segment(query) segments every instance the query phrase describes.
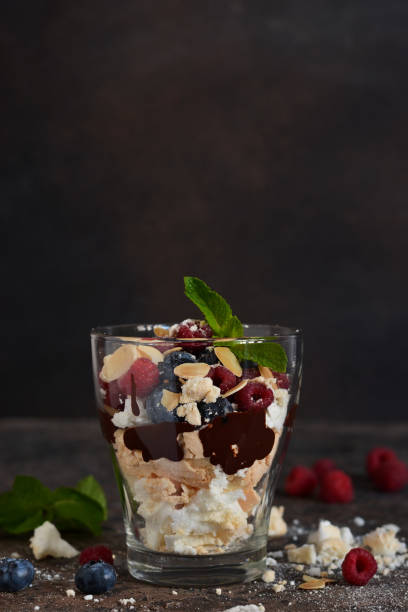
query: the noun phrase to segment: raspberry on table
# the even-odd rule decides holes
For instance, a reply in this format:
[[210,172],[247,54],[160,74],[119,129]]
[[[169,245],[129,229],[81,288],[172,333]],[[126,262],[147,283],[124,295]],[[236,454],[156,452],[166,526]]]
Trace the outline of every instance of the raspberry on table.
[[130,396],[132,387],[131,377],[133,377],[136,388],[137,397],[146,397],[158,384],[160,379],[159,370],[156,364],[147,358],[139,358],[133,363],[128,372],[118,379],[119,389],[124,393]]
[[377,562],[370,552],[362,548],[354,548],[348,552],[343,561],[342,566],[342,573],[344,578],[348,583],[359,586],[367,584],[377,571]]
[[261,383],[255,382],[249,382],[240,390],[232,396],[234,402],[238,403],[239,410],[243,410],[246,411],[256,409],[266,409],[274,400],[274,396],[273,391]]
[[314,471],[318,479],[320,480],[324,474],[337,468],[334,462],[334,461],[328,458],[322,458],[314,463],[313,468]]
[[297,465],[291,469],[291,470],[285,481],[285,491],[288,495],[304,497],[308,496],[312,494],[317,484],[317,477],[313,470],[303,465]]
[[335,469],[324,474],[320,481],[320,499],[328,503],[348,503],[352,501],[354,496],[354,490],[352,480],[346,473],[341,470]]
[[86,563],[90,561],[94,561],[101,560],[112,565],[114,564],[112,551],[104,545],[99,545],[97,546],[89,547],[83,550],[80,555],[79,560],[80,565],[84,565]]
[[377,489],[386,492],[396,492],[402,490],[408,482],[408,466],[403,462],[398,460],[394,460],[388,463],[382,463],[376,468],[372,474],[372,480]]
[[397,456],[395,452],[391,449],[387,447],[375,447],[366,455],[366,470],[369,476],[372,477],[374,472],[379,466],[383,464],[392,462],[397,460]]
[[214,368],[211,368],[206,376],[213,380],[214,385],[220,388],[222,395],[234,387],[237,383],[237,377],[229,370],[221,365]]

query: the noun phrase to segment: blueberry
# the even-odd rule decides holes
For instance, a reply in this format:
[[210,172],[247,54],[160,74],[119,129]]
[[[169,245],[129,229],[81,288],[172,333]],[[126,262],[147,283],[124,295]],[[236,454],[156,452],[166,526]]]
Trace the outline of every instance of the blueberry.
[[35,572],[32,563],[25,559],[20,559],[4,558],[0,560],[0,591],[13,592],[18,591],[27,587],[33,581]]
[[176,420],[174,412],[169,412],[161,403],[163,388],[157,387],[146,399],[146,403],[145,405],[146,411],[152,423],[158,423],[166,421],[171,422]]
[[240,364],[243,369],[247,369],[256,368],[258,367],[258,364],[255,362],[250,360],[246,360],[244,359],[240,361]]
[[90,561],[79,568],[75,576],[75,583],[77,588],[82,592],[88,594],[101,594],[110,590],[115,586],[117,579],[117,575],[114,567],[110,564],[100,560],[96,561]]
[[159,368],[161,383],[165,389],[175,392],[180,392],[181,388],[180,382],[174,374],[174,368],[183,363],[189,362],[187,363],[195,362],[196,358],[191,354],[184,351],[175,351],[165,356],[164,360],[159,364]]
[[198,362],[205,363],[209,365],[214,365],[218,363],[218,360],[216,355],[213,349],[208,347],[208,348],[201,352],[197,358]]
[[232,406],[230,402],[225,398],[220,397],[213,403],[207,403],[203,401],[198,403],[198,408],[200,412],[202,419],[202,425],[206,424],[210,422],[217,416],[224,416],[230,412],[232,412]]

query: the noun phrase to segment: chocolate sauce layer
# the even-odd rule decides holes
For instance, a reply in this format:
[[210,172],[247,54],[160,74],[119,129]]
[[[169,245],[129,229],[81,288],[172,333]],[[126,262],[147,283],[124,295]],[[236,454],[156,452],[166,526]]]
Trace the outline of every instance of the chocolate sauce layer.
[[124,443],[129,450],[141,450],[144,461],[148,461],[153,459],[166,458],[173,461],[180,461],[183,457],[183,451],[178,444],[177,437],[180,433],[193,431],[195,427],[187,423],[162,422],[157,424],[145,425],[126,429],[124,435]]
[[106,440],[110,443],[114,443],[114,434],[117,428],[113,425],[112,420],[112,415],[105,411],[106,410],[98,410],[100,423],[102,433]]
[[209,424],[198,432],[204,449],[204,456],[209,457],[212,465],[221,465],[226,474],[233,474],[243,468],[250,467],[256,459],[262,459],[267,456],[274,446],[275,434],[272,429],[267,428],[265,421],[265,411],[252,410],[254,411],[229,413],[226,417],[218,416]]

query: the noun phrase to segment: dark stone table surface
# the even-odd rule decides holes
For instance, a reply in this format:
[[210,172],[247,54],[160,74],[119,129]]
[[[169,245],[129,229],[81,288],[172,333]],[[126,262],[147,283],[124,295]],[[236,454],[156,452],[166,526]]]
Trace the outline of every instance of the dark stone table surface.
[[[0,423],[0,490],[10,488],[16,473],[36,476],[49,486],[71,485],[91,472],[104,486],[108,499],[110,515],[100,538],[94,539],[84,534],[69,534],[65,537],[78,548],[98,543],[109,544],[115,553],[119,577],[117,585],[111,594],[97,597],[98,601],[85,601],[81,595],[69,599],[64,592],[71,587],[78,560],[45,559],[36,563],[42,574],[35,579],[32,587],[15,594],[0,594],[0,610],[123,610],[131,608],[120,603],[120,599],[133,597],[136,601],[133,609],[148,612],[167,610],[221,612],[237,604],[262,603],[267,611],[345,611],[390,612],[408,610],[408,569],[400,569],[372,581],[365,587],[353,587],[340,582],[321,591],[301,591],[296,587],[301,581],[301,572],[296,578],[295,583],[279,593],[273,592],[272,585],[259,581],[250,584],[223,586],[219,595],[214,587],[177,589],[151,586],[136,581],[127,574],[121,510],[107,447],[101,435],[96,420],[15,420],[3,419]],[[395,449],[403,460],[408,461],[408,423],[361,424],[357,423],[297,423],[287,456],[283,475],[296,463],[311,464],[320,457],[329,456],[352,476],[356,490],[355,501],[346,505],[326,505],[315,499],[288,498],[279,488],[276,503],[285,505],[285,517],[290,525],[295,518],[306,527],[315,526],[319,518],[326,518],[337,524],[349,526],[356,535],[385,523],[395,523],[401,527],[401,536],[408,536],[408,490],[395,494],[385,494],[374,491],[364,474],[364,459],[368,450],[375,445],[388,445]],[[28,537],[11,537],[3,534],[0,538],[0,556],[16,552],[29,557]],[[270,549],[280,549],[292,539],[288,537],[270,540]],[[352,521],[358,515],[366,520],[366,528],[358,529]]]

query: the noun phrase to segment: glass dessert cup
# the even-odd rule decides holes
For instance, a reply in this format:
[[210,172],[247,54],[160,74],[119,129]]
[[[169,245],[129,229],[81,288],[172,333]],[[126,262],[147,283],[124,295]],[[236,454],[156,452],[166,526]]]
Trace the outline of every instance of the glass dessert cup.
[[129,572],[137,579],[163,585],[193,586],[226,584],[253,580],[264,572],[269,518],[278,477],[287,447],[299,398],[302,367],[302,338],[299,330],[267,325],[244,325],[247,337],[233,340],[245,351],[258,344],[278,343],[284,348],[288,361],[286,373],[277,373],[252,361],[237,358],[218,338],[180,338],[162,335],[174,328],[144,324],[97,328],[91,332],[95,392],[102,432],[109,444],[122,502],[127,543]]

